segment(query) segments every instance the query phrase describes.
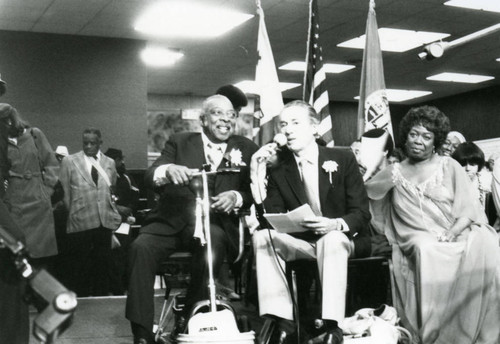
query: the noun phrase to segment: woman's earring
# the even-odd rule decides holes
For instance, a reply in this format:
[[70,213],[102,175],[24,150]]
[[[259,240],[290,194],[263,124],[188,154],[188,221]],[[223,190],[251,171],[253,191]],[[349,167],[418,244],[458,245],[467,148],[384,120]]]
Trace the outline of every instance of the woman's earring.
[[434,155],[436,152],[436,150],[434,146],[432,152]]

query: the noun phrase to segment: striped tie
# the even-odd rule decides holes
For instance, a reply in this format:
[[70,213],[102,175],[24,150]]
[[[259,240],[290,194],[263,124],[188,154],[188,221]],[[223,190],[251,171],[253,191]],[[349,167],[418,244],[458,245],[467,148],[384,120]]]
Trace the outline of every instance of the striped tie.
[[312,181],[313,179],[309,177],[314,173],[318,173],[316,172],[314,167],[307,159],[303,159],[299,161],[299,165],[301,170],[302,179],[304,187],[308,201],[308,203],[311,207],[315,215],[320,216],[322,215],[320,208],[318,193],[318,185],[313,185]]

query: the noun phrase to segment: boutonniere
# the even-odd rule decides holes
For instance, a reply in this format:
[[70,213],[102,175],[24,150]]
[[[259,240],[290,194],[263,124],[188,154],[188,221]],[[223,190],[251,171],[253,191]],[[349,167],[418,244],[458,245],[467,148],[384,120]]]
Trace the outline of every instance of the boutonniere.
[[230,167],[246,166],[246,164],[242,159],[242,152],[238,149],[232,149],[232,150],[224,155],[226,159],[229,163]]
[[331,185],[332,183],[332,173],[337,171],[338,167],[338,163],[332,160],[328,160],[323,163],[322,167],[325,171],[325,172],[329,173],[329,179]]

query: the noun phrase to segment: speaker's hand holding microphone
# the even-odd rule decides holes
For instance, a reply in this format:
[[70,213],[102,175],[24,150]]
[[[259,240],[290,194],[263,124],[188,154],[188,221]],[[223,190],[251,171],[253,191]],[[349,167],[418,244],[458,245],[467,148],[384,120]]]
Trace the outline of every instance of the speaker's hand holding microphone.
[[252,192],[254,195],[254,199],[259,203],[265,199],[265,191],[264,182],[266,175],[266,166],[275,162],[277,158],[277,153],[280,147],[283,147],[287,142],[287,137],[283,134],[280,133],[275,135],[272,142],[263,146],[252,156],[250,168],[250,175],[252,183],[256,190],[255,192],[252,186]]

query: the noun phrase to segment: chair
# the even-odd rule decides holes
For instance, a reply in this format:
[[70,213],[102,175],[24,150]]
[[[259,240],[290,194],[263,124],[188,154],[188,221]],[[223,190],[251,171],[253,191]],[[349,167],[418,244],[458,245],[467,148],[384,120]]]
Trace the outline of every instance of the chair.
[[159,342],[162,334],[166,332],[167,323],[172,313],[172,309],[179,305],[175,305],[177,295],[174,296],[174,299],[169,300],[171,292],[173,288],[183,288],[188,286],[190,276],[189,273],[192,255],[190,252],[180,251],[171,255],[166,262],[163,263],[159,272],[158,272],[163,278],[165,285],[165,292],[163,305],[158,322],[158,326],[155,332],[156,341]]
[[[346,314],[351,314],[360,308],[370,307],[375,308],[382,304],[392,304],[393,296],[391,262],[389,258],[381,256],[375,256],[363,258],[350,258],[348,261],[348,270],[347,287]],[[296,320],[297,328],[297,337],[300,341],[300,315],[298,302],[299,298],[297,279],[297,268],[305,264],[308,266],[313,265],[316,272],[316,300],[317,302],[322,289],[317,287],[320,283],[316,267],[316,260],[311,259],[299,260],[291,262],[287,262],[287,272],[294,305],[294,316]],[[385,270],[382,277],[382,285],[378,286],[384,296],[382,300],[372,299],[367,302],[366,297],[373,296],[373,290],[376,285],[370,285],[371,291],[367,294],[363,293],[362,289],[357,281],[364,277],[373,278],[373,274],[370,276],[365,276],[367,271],[375,272],[378,270]]]

